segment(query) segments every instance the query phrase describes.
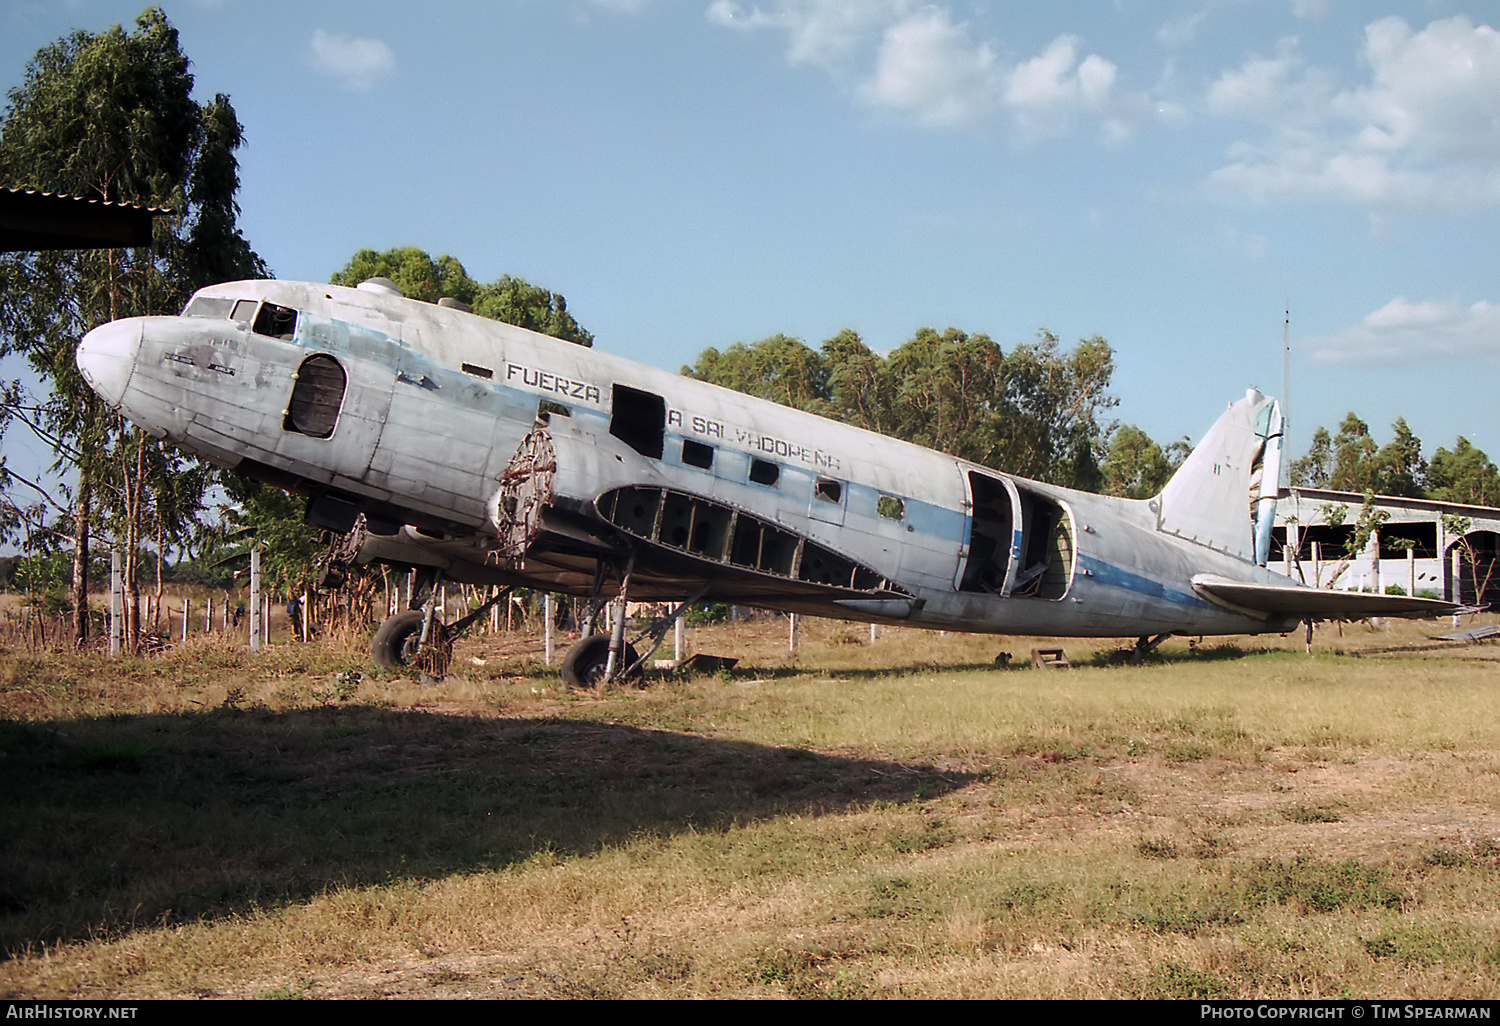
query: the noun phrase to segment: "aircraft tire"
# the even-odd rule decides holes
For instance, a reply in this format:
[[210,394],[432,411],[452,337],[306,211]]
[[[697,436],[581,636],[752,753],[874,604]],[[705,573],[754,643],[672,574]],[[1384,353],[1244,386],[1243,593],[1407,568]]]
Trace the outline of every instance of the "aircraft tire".
[[424,614],[422,610],[409,610],[388,617],[377,630],[371,643],[371,657],[376,665],[384,669],[391,669],[412,665],[420,638]]
[[[560,667],[560,673],[565,683],[573,687],[594,688],[603,678],[608,662],[610,636],[606,634],[594,634],[579,640],[566,652]],[[623,656],[626,667],[634,664],[638,658],[638,654],[632,645],[625,643]],[[636,683],[642,678],[638,669],[633,678]]]

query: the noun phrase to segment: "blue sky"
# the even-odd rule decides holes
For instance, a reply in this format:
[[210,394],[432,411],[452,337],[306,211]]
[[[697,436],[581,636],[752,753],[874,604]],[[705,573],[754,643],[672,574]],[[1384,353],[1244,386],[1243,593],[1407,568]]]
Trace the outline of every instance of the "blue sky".
[[[1500,459],[1500,418],[1494,411],[1500,336],[1500,7],[1486,3],[1209,0],[1024,4],[960,0],[506,0],[424,4],[187,0],[162,4],[193,61],[199,99],[227,92],[245,127],[241,228],[278,277],[323,281],[358,249],[411,245],[456,256],[483,281],[508,272],[562,293],[601,348],[674,370],[703,350],[784,332],[814,345],[847,327],[885,353],[925,326],[987,333],[1007,349],[1047,327],[1065,340],[1102,334],[1116,350],[1116,415],[1163,441],[1200,434],[1247,385],[1282,394],[1282,310],[1291,307],[1293,450],[1354,409],[1383,443],[1400,414],[1431,451],[1462,434]],[[0,0],[0,82],[13,89],[36,49],[71,31],[134,21],[135,2]]]

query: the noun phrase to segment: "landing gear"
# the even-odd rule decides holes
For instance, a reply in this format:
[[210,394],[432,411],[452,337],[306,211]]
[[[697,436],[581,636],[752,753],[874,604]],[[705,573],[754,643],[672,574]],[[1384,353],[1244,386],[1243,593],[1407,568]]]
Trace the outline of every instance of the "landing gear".
[[1172,632],[1165,632],[1152,637],[1144,635],[1139,637],[1136,644],[1131,652],[1130,662],[1134,665],[1139,665],[1144,662],[1145,657],[1154,651],[1163,641],[1172,636]]
[[421,606],[389,616],[377,630],[371,643],[371,659],[382,669],[410,668],[420,671],[423,683],[435,682],[445,677],[451,661],[454,640],[494,606],[509,596],[512,589],[506,587],[463,618],[450,625],[442,622],[435,604],[438,576],[434,573],[423,575],[422,589],[428,595]]
[[[609,664],[611,637],[605,634],[594,634],[577,641],[566,653],[560,667],[560,673],[565,683],[577,688],[593,688],[606,681]],[[613,680],[637,683],[644,676],[639,666],[640,659],[633,645],[626,642]]]
[[382,670],[415,665],[424,617],[423,610],[405,611],[388,617],[375,633],[371,646],[371,658]]

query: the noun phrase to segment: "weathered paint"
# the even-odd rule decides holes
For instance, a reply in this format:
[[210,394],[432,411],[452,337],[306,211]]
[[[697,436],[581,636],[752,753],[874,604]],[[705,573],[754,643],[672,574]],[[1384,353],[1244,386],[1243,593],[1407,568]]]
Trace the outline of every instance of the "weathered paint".
[[[372,528],[363,556],[440,568],[458,580],[586,591],[602,560],[617,577],[628,549],[637,553],[631,593],[638,598],[682,597],[709,581],[709,597],[844,618],[908,622],[979,632],[1088,636],[1245,633],[1287,628],[1296,618],[1239,609],[1194,587],[1195,574],[1263,585],[1286,581],[1247,559],[1255,543],[1247,511],[1251,476],[1275,404],[1255,392],[1233,405],[1163,496],[1149,502],[1105,498],[998,474],[936,452],[466,313],[377,291],[274,281],[215,285],[197,294],[206,301],[259,300],[298,312],[290,338],[257,334],[247,317],[139,317],[96,329],[79,348],[79,364],[99,392],[138,424],[188,450],[305,492],[326,520],[365,511]],[[866,569],[854,581],[884,580],[884,585],[836,587],[799,579],[792,564],[764,571],[710,560],[617,528],[601,515],[595,500],[621,487],[700,496],[796,539],[797,553],[825,551]],[[499,483],[518,446],[541,424],[557,461],[541,526],[520,558],[500,553],[505,501]],[[301,361],[319,353],[333,358],[348,375],[332,434],[319,438],[290,429],[289,404]],[[1007,523],[1003,580],[963,590],[969,560],[996,560],[970,551],[976,521],[970,474],[1001,485],[985,509],[987,523]],[[627,442],[634,411],[614,409],[617,394],[644,396],[666,412],[644,426],[659,459]],[[688,442],[713,448],[708,468],[683,459]],[[774,487],[752,479],[752,467],[765,462],[777,468]],[[899,501],[900,517],[880,515],[881,497]]]

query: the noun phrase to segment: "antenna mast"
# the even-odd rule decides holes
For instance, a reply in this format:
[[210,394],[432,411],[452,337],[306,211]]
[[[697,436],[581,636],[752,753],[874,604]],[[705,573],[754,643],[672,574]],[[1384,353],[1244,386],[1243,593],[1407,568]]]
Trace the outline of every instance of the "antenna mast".
[[1283,437],[1285,441],[1287,428],[1290,423],[1290,356],[1289,333],[1289,301],[1285,307],[1283,338],[1283,376],[1282,417]]

